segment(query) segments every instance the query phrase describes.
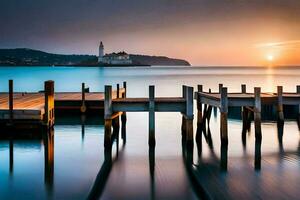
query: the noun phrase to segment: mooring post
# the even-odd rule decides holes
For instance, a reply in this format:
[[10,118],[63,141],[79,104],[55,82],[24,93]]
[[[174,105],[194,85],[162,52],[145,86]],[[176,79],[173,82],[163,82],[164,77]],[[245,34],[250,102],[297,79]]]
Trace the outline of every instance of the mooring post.
[[51,80],[44,82],[45,100],[45,115],[44,124],[49,128],[53,126],[54,124],[54,81],[49,81]]
[[151,85],[150,87],[149,85],[149,130],[148,143],[149,147],[155,147],[155,142],[156,144],[155,137],[155,86]]
[[81,113],[85,113],[86,112],[85,97],[85,83],[82,83],[82,99],[81,108],[80,109]]
[[111,130],[112,124],[112,86],[109,85],[108,87],[106,84],[105,88],[105,92],[104,107],[104,111],[105,129],[105,133],[104,144],[105,148],[110,148],[112,144],[111,135],[111,133],[112,129]]
[[[298,119],[297,119],[299,131],[300,129],[300,103],[298,106]],[[297,85],[296,91],[299,96],[300,94],[300,85]]]
[[261,88],[259,87],[255,87],[254,90],[255,99],[254,106],[254,115],[255,131],[255,137],[257,140],[261,140],[262,139],[261,126]]
[[13,80],[9,80],[9,109],[10,123],[13,123],[13,117],[14,119],[13,112],[13,95],[14,97],[13,92]]
[[[181,125],[182,137],[185,141],[186,139],[186,119],[184,115],[182,117],[182,127]],[[183,85],[182,88],[182,96],[185,100],[186,98],[186,96],[187,86]]]
[[186,119],[186,138],[187,148],[190,149],[193,147],[193,117],[194,119],[193,112],[193,93],[194,88],[192,87],[186,87],[186,96],[185,94],[186,100],[186,111],[185,115]]

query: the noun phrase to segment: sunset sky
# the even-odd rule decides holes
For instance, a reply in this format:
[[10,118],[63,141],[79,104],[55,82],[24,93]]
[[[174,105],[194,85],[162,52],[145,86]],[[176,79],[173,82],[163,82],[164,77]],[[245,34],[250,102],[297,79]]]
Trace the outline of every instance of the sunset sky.
[[0,0],[0,48],[9,48],[24,47],[38,49],[55,53],[97,54],[98,43],[101,39],[104,43],[106,52],[125,50],[130,53],[167,56],[186,59],[194,65],[265,65],[271,62],[277,65],[295,65],[300,64],[300,0],[144,0],[70,0],[66,1],[58,0]]

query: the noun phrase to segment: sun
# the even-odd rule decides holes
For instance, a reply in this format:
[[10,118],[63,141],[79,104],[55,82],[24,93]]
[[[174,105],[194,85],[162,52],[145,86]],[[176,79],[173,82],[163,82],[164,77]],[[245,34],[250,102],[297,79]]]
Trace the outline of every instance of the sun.
[[270,54],[268,55],[267,55],[266,59],[270,62],[272,62],[274,60],[274,56]]

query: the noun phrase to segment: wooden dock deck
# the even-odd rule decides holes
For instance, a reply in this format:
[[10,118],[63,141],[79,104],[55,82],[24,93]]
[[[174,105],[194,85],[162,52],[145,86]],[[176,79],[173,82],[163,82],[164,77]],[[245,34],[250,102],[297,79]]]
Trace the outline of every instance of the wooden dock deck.
[[[28,92],[13,92],[13,81],[9,80],[9,93],[4,92],[0,93],[0,124],[6,127],[9,127],[25,129],[33,129],[41,127],[46,127],[50,128],[54,125],[55,117],[55,111],[66,110],[76,111],[80,113],[85,113],[88,111],[95,111],[104,110],[104,92],[89,92],[84,83],[82,85],[82,92],[54,92],[54,81],[46,81],[44,91],[26,93]],[[126,82],[124,82],[122,89],[118,83],[117,86],[117,90],[112,92],[112,100],[126,96]]]

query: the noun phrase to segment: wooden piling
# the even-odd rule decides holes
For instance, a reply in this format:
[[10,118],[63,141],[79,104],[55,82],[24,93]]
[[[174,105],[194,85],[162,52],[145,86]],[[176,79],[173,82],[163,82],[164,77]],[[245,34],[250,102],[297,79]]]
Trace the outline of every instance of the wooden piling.
[[[202,152],[202,136],[203,120],[202,103],[201,104],[198,94],[197,97],[197,125],[196,140],[198,147],[198,151]],[[202,92],[203,90],[203,86],[201,85],[199,85],[197,86],[198,92]]]
[[[200,98],[199,100],[197,96],[197,124],[201,124],[203,119],[202,116],[202,103],[200,102]],[[198,92],[202,92],[203,91],[203,87],[202,85],[198,85]]]
[[255,131],[255,138],[259,140],[263,139],[262,138],[261,127],[261,88],[257,87],[255,87],[254,90],[255,101],[254,104],[254,115]]
[[112,87],[110,86],[105,86],[105,92],[104,107],[104,111],[105,129],[105,133],[104,144],[105,148],[110,148],[112,143],[111,139],[111,135],[112,129],[111,131],[112,123]]
[[[181,128],[182,136],[183,140],[186,140],[186,119],[184,115],[182,117],[182,123]],[[182,96],[185,100],[186,98],[186,94],[187,86],[183,85],[182,88]]]
[[13,80],[9,80],[9,113],[10,123],[13,123],[13,117],[14,119],[13,112]]
[[278,86],[277,89],[277,98],[278,102],[277,104],[278,120],[278,126],[282,126],[284,124],[284,120],[283,105],[283,88],[282,86]]
[[118,83],[117,86],[117,98],[120,98],[120,87]]
[[49,81],[51,80],[47,81],[46,81],[44,85],[45,95],[45,113],[44,124],[49,128],[51,128],[54,124],[54,81]]
[[155,101],[154,103],[155,95],[155,86],[151,85],[153,86],[149,86],[149,130],[148,143],[149,147],[155,147],[155,114]]
[[219,91],[220,95],[223,87],[223,84],[219,84]]
[[81,113],[85,113],[86,112],[85,97],[85,83],[82,83],[82,101],[80,109]]
[[185,115],[186,119],[186,137],[187,147],[193,147],[193,112],[193,87],[186,87],[186,96],[185,94],[186,102],[186,111]]
[[246,92],[246,84],[242,84],[241,87],[241,91],[244,95]]
[[[127,117],[126,112],[123,112],[121,116],[121,123],[122,121],[121,128],[121,136],[124,143],[126,143],[126,129]],[[123,94],[122,93],[122,98],[126,98],[127,94],[127,83],[125,82],[123,82],[123,87],[125,90]]]
[[221,90],[221,96],[220,109],[221,115],[220,119],[221,119],[220,123],[221,143],[225,145],[229,144],[228,143],[228,105],[227,88],[225,87],[224,86]]
[[[298,119],[297,119],[299,131],[300,129],[300,103],[298,106]],[[296,91],[298,95],[299,94],[300,96],[300,85],[297,85]]]

